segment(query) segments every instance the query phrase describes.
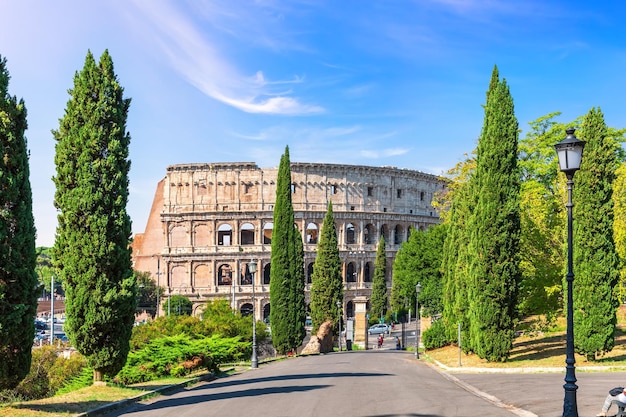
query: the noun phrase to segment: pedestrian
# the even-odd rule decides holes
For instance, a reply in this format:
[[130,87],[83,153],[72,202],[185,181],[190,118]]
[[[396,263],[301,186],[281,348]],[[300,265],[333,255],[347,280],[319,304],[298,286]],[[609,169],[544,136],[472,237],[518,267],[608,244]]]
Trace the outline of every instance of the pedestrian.
[[401,350],[401,342],[399,337],[396,337],[396,350]]
[[384,335],[380,334],[378,340],[378,348],[380,349],[382,347],[383,343],[383,336]]
[[614,401],[618,401],[626,406],[626,388],[622,387],[617,387],[610,390],[609,393],[605,399],[602,409],[595,417],[606,417],[609,409]]

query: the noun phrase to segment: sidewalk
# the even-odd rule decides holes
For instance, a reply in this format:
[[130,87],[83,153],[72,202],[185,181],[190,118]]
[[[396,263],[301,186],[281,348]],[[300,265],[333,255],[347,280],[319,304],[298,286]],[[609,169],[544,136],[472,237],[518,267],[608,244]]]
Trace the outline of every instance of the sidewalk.
[[[501,407],[509,409],[512,413],[521,417],[559,417],[563,414],[565,365],[561,368],[494,368],[448,367],[435,361],[431,362],[423,362],[435,369],[443,376],[470,392]],[[615,367],[592,366],[576,368],[576,376],[578,389],[576,393],[578,413],[580,417],[594,417],[599,411],[610,388],[626,385],[626,370],[615,371]],[[618,410],[611,408],[608,415],[614,415]]]

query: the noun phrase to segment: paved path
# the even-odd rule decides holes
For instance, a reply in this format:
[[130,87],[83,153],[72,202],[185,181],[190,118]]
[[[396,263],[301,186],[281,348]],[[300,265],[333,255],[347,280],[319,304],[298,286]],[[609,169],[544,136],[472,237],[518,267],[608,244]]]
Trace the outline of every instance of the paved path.
[[307,357],[302,357],[261,365],[259,369],[246,371],[240,374],[206,383],[201,383],[173,394],[161,396],[106,415],[110,417],[121,416],[134,417],[241,416],[259,417],[270,416],[326,417],[335,416],[397,416],[434,417],[451,416],[512,417],[511,408],[487,400],[463,388],[455,381],[423,362],[416,362],[411,352],[390,350],[354,351]]

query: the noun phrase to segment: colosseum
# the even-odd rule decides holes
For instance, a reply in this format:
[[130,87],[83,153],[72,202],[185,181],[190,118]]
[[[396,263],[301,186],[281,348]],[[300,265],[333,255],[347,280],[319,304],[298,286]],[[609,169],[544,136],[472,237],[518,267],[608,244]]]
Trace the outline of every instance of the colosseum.
[[[196,315],[207,301],[219,298],[228,299],[232,307],[246,314],[255,311],[258,320],[269,317],[270,302],[269,291],[271,245],[277,168],[260,168],[254,163],[194,163],[168,166],[165,178],[158,183],[145,232],[134,237],[133,256],[135,269],[150,273],[164,290],[160,313],[167,309],[168,297],[179,294],[190,298]],[[319,234],[328,203],[332,201],[337,230],[344,285],[344,314],[352,318],[354,311],[353,298],[370,296],[378,240],[384,235],[387,252],[387,284],[391,288],[392,264],[401,243],[407,239],[411,229],[423,230],[439,222],[438,212],[431,205],[435,192],[445,189],[445,180],[440,177],[413,170],[384,167],[295,162],[291,164],[292,182],[292,197],[296,224],[303,236],[305,255],[307,302]],[[257,272],[253,275],[247,267],[252,260],[258,264]],[[253,289],[255,306],[253,311]]]

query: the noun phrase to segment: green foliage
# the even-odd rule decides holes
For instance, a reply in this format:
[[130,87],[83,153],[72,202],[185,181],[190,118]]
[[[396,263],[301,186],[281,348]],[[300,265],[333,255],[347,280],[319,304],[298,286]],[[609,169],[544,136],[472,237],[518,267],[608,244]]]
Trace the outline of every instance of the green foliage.
[[381,236],[378,243],[374,274],[372,282],[372,295],[370,301],[371,316],[374,317],[380,318],[384,317],[387,311],[388,300],[387,293],[386,273],[387,269],[386,250],[386,244],[383,236]]
[[179,315],[177,316],[185,315],[189,316],[192,312],[193,304],[188,297],[180,295],[174,295],[169,298],[167,302],[169,304],[167,309],[171,315]]
[[446,236],[447,223],[430,227],[426,231],[412,230],[408,240],[403,243],[394,260],[391,303],[393,311],[405,310],[411,306],[415,306],[415,286],[419,282],[422,287],[419,304],[424,315],[429,316],[442,313],[443,309],[442,273],[441,269],[444,243]]
[[321,325],[326,321],[330,321],[336,324],[338,329],[338,321],[339,311],[336,303],[343,303],[343,286],[337,236],[332,206],[330,202],[322,225],[313,272],[311,279],[310,300],[312,327],[312,333],[315,334]]
[[500,81],[498,71],[495,66],[486,100],[484,126],[477,146],[477,160],[472,191],[477,199],[469,224],[469,253],[471,257],[469,273],[469,310],[471,347],[479,357],[492,361],[505,361],[511,349],[517,317],[517,304],[518,288],[521,278],[519,253],[520,231],[520,181],[517,163],[518,122],[514,114],[513,101],[505,80]]
[[597,354],[612,350],[614,346],[614,334],[616,322],[616,310],[619,304],[617,297],[616,287],[619,281],[619,263],[613,239],[613,183],[618,163],[618,153],[619,143],[609,134],[601,110],[593,108],[584,118],[579,135],[586,143],[580,170],[575,174],[574,203],[573,214],[574,220],[574,261],[575,289],[573,293],[574,305],[574,324],[576,331],[575,350],[593,361]]
[[17,399],[26,400],[31,400],[45,398],[53,395],[58,392],[60,388],[79,375],[80,375],[86,364],[84,357],[78,354],[74,354],[67,359],[60,355],[57,349],[53,346],[44,346],[33,350],[30,371],[15,389],[0,391],[0,402]]
[[270,320],[272,328],[272,340],[277,353],[285,354],[297,348],[305,337],[304,326],[305,317],[304,294],[304,261],[301,237],[294,225],[294,215],[291,197],[291,177],[289,151],[288,146],[281,158],[277,178],[276,193],[271,250],[270,295],[271,301]]
[[70,97],[58,130],[53,132],[56,143],[55,155],[56,175],[53,179],[56,186],[54,203],[59,212],[57,232],[53,252],[53,264],[65,286],[67,320],[64,326],[73,346],[86,357],[90,366],[94,368],[94,379],[100,379],[104,375],[114,375],[125,363],[136,310],[136,283],[131,261],[131,222],[126,209],[128,198],[128,176],[130,165],[128,158],[130,136],[125,129],[130,100],[123,97],[123,89],[117,80],[109,52],[105,51],[97,64],[89,51],[83,69],[75,74],[73,89],[69,90]]
[[24,101],[8,94],[9,75],[5,59],[0,56],[0,244],[0,358],[0,389],[13,388],[25,377],[30,369],[34,330],[34,318],[36,314],[38,290],[37,286],[34,218],[32,211],[32,195],[29,177],[29,168],[27,144],[24,134],[27,127],[27,114]]
[[[472,190],[473,182],[468,174],[461,184],[457,184],[455,192],[450,204],[450,212],[447,217],[449,225],[443,247],[442,269],[443,279],[443,318],[448,338],[452,339],[456,337],[458,325],[461,324],[462,339],[471,342],[469,335],[469,267],[470,263],[468,223],[475,203],[475,198]],[[465,343],[465,348],[470,349],[470,343]],[[468,161],[466,166],[475,165]]]
[[626,163],[622,162],[616,172],[616,178],[613,185],[614,217],[614,236],[615,246],[620,262],[619,266],[620,276],[620,281],[618,285],[618,297],[621,303],[626,302]]
[[441,320],[436,320],[422,335],[422,341],[426,350],[435,349],[449,345],[453,342],[448,338],[446,328],[444,322]]
[[[137,282],[137,311],[148,311],[153,317],[156,315],[157,307],[157,300],[162,296],[164,291],[162,287],[157,288],[156,281],[152,278],[150,273],[147,272],[135,271]],[[191,303],[190,303],[189,314],[191,314]]]
[[559,170],[554,145],[561,140],[567,126],[552,120],[561,113],[556,112],[542,117],[530,123],[531,129],[524,139],[520,141],[519,152],[519,164],[522,177],[520,206],[521,210],[520,267],[522,275],[519,291],[519,309],[521,314],[526,316],[536,314],[547,316],[560,309],[562,304],[562,271],[565,259],[562,247],[564,234],[557,231],[564,231],[565,223],[564,208],[557,184]]
[[230,338],[223,338],[219,336],[196,338],[183,334],[173,336],[168,336],[155,339],[138,350],[130,353],[126,364],[113,380],[125,384],[137,383],[170,376],[180,377],[201,369],[217,372],[221,363],[241,360],[247,356],[251,345],[247,342],[241,342],[238,337]]
[[56,393],[55,395],[61,395],[81,389],[92,385],[93,381],[93,369],[85,366],[80,370],[80,373],[66,382]]

